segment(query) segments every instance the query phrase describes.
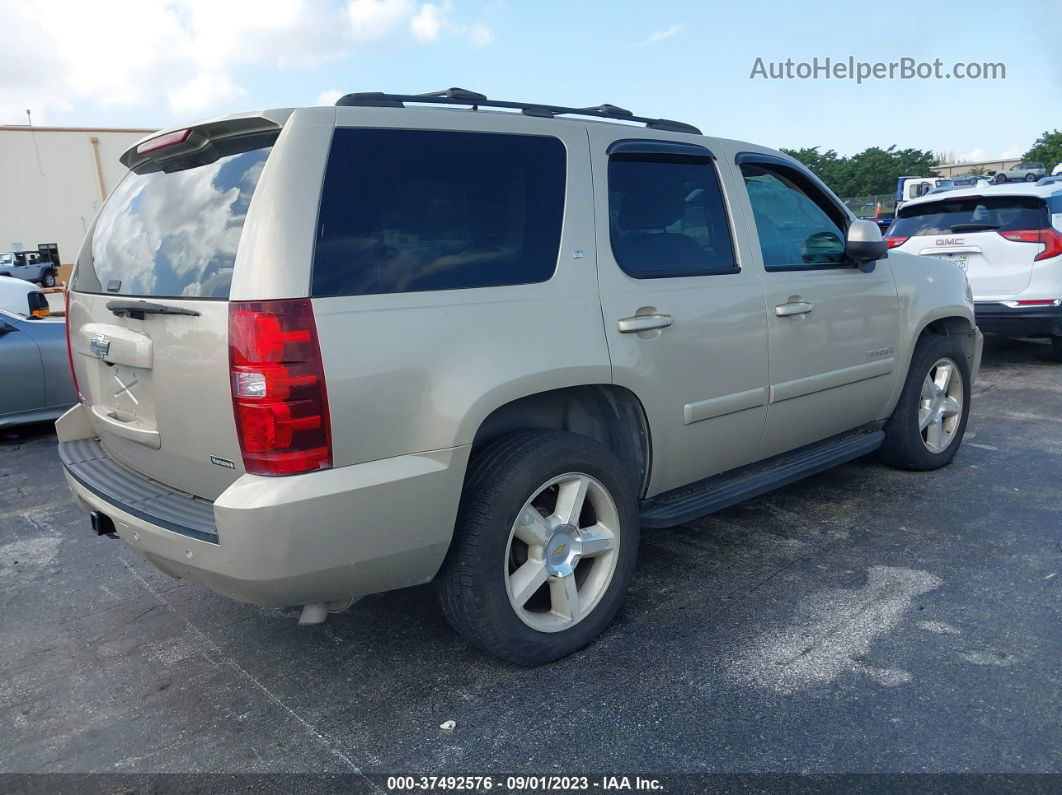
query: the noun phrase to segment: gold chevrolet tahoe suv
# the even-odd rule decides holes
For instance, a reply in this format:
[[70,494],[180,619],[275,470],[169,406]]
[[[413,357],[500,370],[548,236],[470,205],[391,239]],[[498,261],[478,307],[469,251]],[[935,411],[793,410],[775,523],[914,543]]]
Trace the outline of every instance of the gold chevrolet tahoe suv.
[[69,349],[80,402],[57,422],[60,454],[70,486],[100,535],[116,535],[160,569],[248,603],[302,607],[302,621],[315,622],[360,596],[434,581],[445,616],[468,641],[507,660],[533,665],[571,654],[601,633],[619,609],[635,568],[640,529],[677,525],[875,450],[886,464],[921,471],[948,465],[962,440],[982,345],[965,276],[953,263],[887,250],[875,225],[856,219],[812,173],[789,157],[759,146],[705,136],[687,123],[639,117],[613,105],[574,109],[494,100],[461,88],[427,95],[349,94],[330,107],[270,110],[218,118],[147,137],[122,155],[129,172],[103,205],[81,249],[68,298]]

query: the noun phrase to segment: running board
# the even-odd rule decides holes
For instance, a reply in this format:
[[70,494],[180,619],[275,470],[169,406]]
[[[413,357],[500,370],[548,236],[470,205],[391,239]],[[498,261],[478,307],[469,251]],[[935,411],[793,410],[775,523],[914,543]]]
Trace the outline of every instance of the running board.
[[697,519],[872,452],[880,446],[884,438],[883,431],[877,430],[836,439],[783,454],[735,472],[718,475],[698,483],[658,495],[641,503],[641,525],[646,528],[671,527]]

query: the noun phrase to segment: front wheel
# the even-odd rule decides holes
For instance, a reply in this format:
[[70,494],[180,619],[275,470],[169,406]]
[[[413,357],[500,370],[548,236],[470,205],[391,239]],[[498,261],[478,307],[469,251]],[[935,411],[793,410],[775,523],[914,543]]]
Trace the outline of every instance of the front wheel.
[[437,583],[441,605],[449,624],[472,644],[507,661],[523,665],[543,664],[571,654],[594,640],[611,621],[621,605],[633,574],[639,539],[639,521],[636,498],[630,478],[612,452],[592,439],[572,433],[532,430],[513,433],[494,442],[471,462],[453,541]]
[[956,454],[961,443],[969,415],[971,382],[969,364],[963,349],[953,337],[929,335],[920,342],[915,351],[904,387],[894,412],[885,425],[885,439],[879,451],[881,459],[893,467],[910,470],[932,470],[948,465]]

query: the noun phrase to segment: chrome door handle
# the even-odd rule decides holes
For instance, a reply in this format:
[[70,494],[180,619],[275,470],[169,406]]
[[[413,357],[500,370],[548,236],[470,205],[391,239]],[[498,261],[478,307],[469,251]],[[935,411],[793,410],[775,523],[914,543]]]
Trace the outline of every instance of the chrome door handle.
[[672,325],[672,316],[664,314],[651,314],[649,315],[636,315],[618,320],[617,325],[619,333],[635,333],[649,330],[666,328]]
[[776,316],[781,317],[790,317],[810,313],[815,308],[812,302],[799,301],[782,304],[775,307]]

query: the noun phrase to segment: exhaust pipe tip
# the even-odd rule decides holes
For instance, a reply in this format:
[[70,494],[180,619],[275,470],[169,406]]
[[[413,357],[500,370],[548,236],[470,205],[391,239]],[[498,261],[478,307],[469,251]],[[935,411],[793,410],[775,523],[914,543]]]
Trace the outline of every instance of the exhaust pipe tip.
[[92,511],[90,514],[90,523],[94,533],[98,536],[105,536],[113,538],[117,538],[116,529],[112,519],[106,515],[98,511]]

